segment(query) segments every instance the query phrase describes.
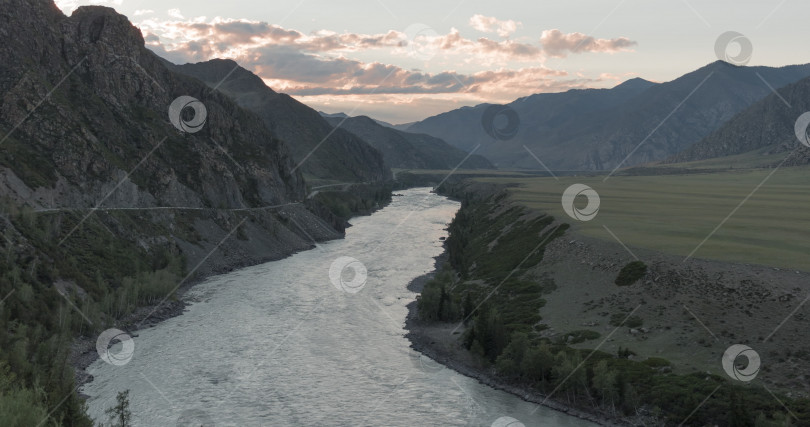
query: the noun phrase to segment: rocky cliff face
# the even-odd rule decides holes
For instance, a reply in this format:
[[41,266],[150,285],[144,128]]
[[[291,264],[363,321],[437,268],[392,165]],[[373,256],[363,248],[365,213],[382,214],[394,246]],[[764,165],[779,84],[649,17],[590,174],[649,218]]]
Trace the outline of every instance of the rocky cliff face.
[[[52,237],[67,249],[77,240],[81,241],[86,223],[102,222],[122,238],[152,251],[148,242],[161,241],[178,246],[191,263],[201,259],[242,219],[250,235],[222,245],[223,252],[209,258],[200,271],[220,271],[236,265],[279,257],[311,245],[308,233],[318,239],[335,238],[341,233],[303,207],[306,185],[287,146],[256,116],[198,80],[170,70],[161,59],[145,48],[140,31],[113,9],[102,7],[80,7],[68,18],[49,0],[2,0],[0,8],[0,194],[15,207],[26,206],[45,215],[66,215],[61,226],[54,228]],[[206,118],[200,129],[184,129],[171,123],[169,106],[181,96],[196,98],[206,111],[195,117],[189,108],[176,111],[176,123]],[[127,215],[142,215],[125,227],[123,219],[95,212],[70,229],[77,211],[83,215],[98,206],[101,212],[122,212],[128,208],[138,208]],[[288,221],[296,217],[298,226]]]
[[[81,7],[68,19],[48,1],[7,1],[1,17],[3,38],[12,42],[0,47],[2,104],[0,118],[7,137],[3,144],[6,152],[22,151],[17,155],[7,154],[4,163],[30,188],[57,189],[53,202],[60,206],[91,206],[120,182],[123,189],[111,195],[106,205],[140,207],[152,205],[238,207],[278,204],[303,199],[304,184],[300,174],[292,173],[293,163],[285,147],[253,116],[245,112],[225,97],[195,80],[169,71],[156,56],[144,48],[140,31],[112,9],[100,7]],[[169,106],[177,97],[186,95],[199,99],[207,110],[207,121],[199,133],[184,133],[169,123]],[[40,199],[28,202],[43,205],[47,201]]]

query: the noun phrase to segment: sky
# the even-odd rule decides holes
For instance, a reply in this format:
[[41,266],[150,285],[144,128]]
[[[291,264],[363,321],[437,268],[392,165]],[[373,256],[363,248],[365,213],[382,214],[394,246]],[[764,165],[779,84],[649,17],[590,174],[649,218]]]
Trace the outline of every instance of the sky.
[[[528,0],[408,0],[226,0],[55,0],[67,15],[80,5],[112,6],[140,28],[150,49],[174,63],[199,62],[215,58],[231,58],[263,78],[267,85],[319,110],[369,116],[396,124],[410,122],[453,109],[483,103],[506,103],[530,94],[585,88],[610,88],[630,78],[640,77],[659,82],[672,80],[718,59],[715,43],[724,32],[735,31],[751,42],[751,55],[744,64],[778,66],[810,62],[810,50],[802,42],[810,38],[810,27],[805,23],[810,7],[806,0]],[[731,58],[737,57],[744,44],[732,42],[720,50]]]

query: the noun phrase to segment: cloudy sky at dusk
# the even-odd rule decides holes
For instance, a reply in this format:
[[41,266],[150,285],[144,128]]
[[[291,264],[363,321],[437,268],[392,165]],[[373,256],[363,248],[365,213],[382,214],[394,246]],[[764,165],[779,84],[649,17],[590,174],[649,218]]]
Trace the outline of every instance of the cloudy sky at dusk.
[[69,14],[76,6],[90,4],[110,5],[127,16],[141,29],[150,48],[175,63],[198,62],[217,57],[230,58],[259,75],[272,89],[290,94],[306,104],[323,111],[362,114],[401,124],[462,106],[488,102],[507,102],[532,93],[565,91],[572,88],[611,87],[629,78],[640,77],[655,81],[668,81],[717,59],[713,48],[720,33],[734,29],[750,39],[754,48],[750,64],[776,66],[810,62],[810,55],[802,43],[810,34],[806,23],[807,5],[797,0],[722,1],[672,0],[488,1],[470,0],[426,1],[361,0],[345,1],[302,0],[276,1],[233,0],[213,2],[197,0],[57,0],[57,5]]

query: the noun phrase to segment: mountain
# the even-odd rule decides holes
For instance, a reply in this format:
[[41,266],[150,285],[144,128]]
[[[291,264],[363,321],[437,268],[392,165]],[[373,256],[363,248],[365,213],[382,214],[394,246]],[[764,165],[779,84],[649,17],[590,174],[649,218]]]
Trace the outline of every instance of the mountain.
[[347,182],[380,182],[390,179],[391,173],[384,165],[382,155],[363,140],[342,129],[333,129],[321,114],[287,95],[276,92],[266,86],[261,78],[230,60],[215,59],[206,62],[173,66],[177,71],[199,79],[235,100],[237,104],[257,114],[271,131],[289,145],[293,156],[307,177],[313,180]]
[[[717,61],[672,81],[656,84],[640,79],[630,80],[611,89],[571,90],[563,93],[539,94],[519,99],[506,105],[516,113],[520,123],[513,138],[497,141],[485,132],[481,123],[489,104],[463,108],[428,118],[409,127],[408,132],[422,132],[441,138],[462,149],[469,150],[480,144],[479,152],[500,167],[529,168],[537,169],[543,167],[525,151],[527,147],[550,168],[561,170],[605,170],[663,159],[681,151],[705,137],[739,112],[771,93],[769,85],[780,88],[810,75],[810,65],[800,65],[777,68],[763,67],[741,67]],[[506,126],[501,122],[495,121],[495,128]]]
[[795,152],[785,163],[789,165],[810,163],[810,149],[801,146],[795,131],[795,125],[799,117],[810,110],[810,77],[777,90],[778,94],[772,94],[738,114],[709,136],[685,150],[667,159],[664,163],[675,163],[709,159],[754,152],[758,155]]
[[[286,145],[260,118],[196,79],[175,72],[145,46],[141,31],[110,7],[80,7],[68,18],[49,0],[1,0],[0,5],[0,248],[0,297],[3,303],[0,325],[0,425],[93,425],[83,412],[71,364],[96,353],[95,342],[102,330],[115,326],[150,324],[155,319],[183,310],[175,292],[182,285],[207,275],[278,258],[313,246],[312,241],[341,237],[341,225],[328,215],[318,216],[311,211],[304,179]],[[69,346],[76,336],[83,337],[76,349],[72,354]],[[371,148],[361,151],[378,160],[382,157]],[[379,166],[367,176],[382,177],[384,170]],[[152,305],[153,310],[135,311],[145,305]]]
[[339,112],[341,113],[331,113],[333,114],[322,112],[323,111],[318,111],[318,112],[322,117],[327,118],[348,118],[349,116],[345,113]]
[[[347,114],[342,112],[336,113],[327,113],[320,111],[319,112],[323,117],[328,119],[337,118],[342,119],[351,117]],[[380,120],[369,118],[378,124],[385,127],[398,129],[401,125],[394,125],[390,123]],[[403,126],[407,127],[409,124]],[[359,116],[354,116],[357,117]]]
[[476,155],[471,155],[448,144],[443,140],[424,134],[416,134],[404,132],[381,125],[376,121],[366,116],[347,118],[336,117],[326,119],[334,126],[345,129],[371,144],[382,153],[386,164],[393,168],[416,169],[452,169],[458,167],[472,169],[489,169],[493,168],[492,164],[483,157]]
[[[517,136],[511,140],[497,141],[483,130],[482,121],[483,114],[493,104],[483,104],[473,107],[465,107],[431,117],[411,125],[407,128],[407,132],[423,132],[440,138],[466,151],[471,151],[478,145],[477,153],[483,155],[500,167],[516,167],[522,158],[525,162],[528,155],[522,145],[526,145],[533,149],[538,143],[537,139],[542,135],[544,141],[557,139],[564,140],[569,133],[576,133],[576,125],[574,118],[617,107],[655,84],[641,79],[635,80],[611,89],[596,89],[572,90],[562,93],[537,94],[521,98],[507,105],[518,114],[520,125]],[[537,162],[529,158],[533,162],[521,166],[529,168],[541,167]],[[549,165],[562,163],[554,159]]]
[[[162,60],[146,49],[140,31],[112,9],[92,7],[79,9],[68,19],[49,1],[37,0],[23,9],[42,13],[21,21],[42,24],[43,28],[8,36],[21,25],[18,21],[3,28],[9,43],[0,47],[0,56],[7,59],[0,67],[0,91],[3,95],[0,122],[8,138],[3,141],[2,166],[19,179],[14,183],[28,187],[34,198],[25,201],[35,206],[46,206],[45,193],[58,198],[53,203],[70,206],[92,206],[120,180],[120,191],[113,192],[107,200],[109,206],[143,207],[165,205],[201,207],[216,206],[232,208],[278,204],[304,199],[305,187],[301,174],[293,171],[295,164],[286,147],[256,116],[245,111],[225,96],[211,90],[199,81],[173,72],[165,67]],[[207,121],[198,133],[181,132],[169,122],[169,107],[179,96],[191,96],[200,100],[207,110]],[[37,62],[11,60],[36,56]],[[6,17],[15,15],[5,7]]]
[[390,124],[392,125],[388,126],[401,131],[405,131],[407,132],[410,127],[411,126],[417,122],[408,122],[410,123],[396,124]]

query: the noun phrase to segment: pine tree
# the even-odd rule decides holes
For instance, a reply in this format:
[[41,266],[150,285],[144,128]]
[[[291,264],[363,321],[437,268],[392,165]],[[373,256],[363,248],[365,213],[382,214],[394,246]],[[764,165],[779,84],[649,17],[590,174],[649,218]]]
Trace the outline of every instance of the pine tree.
[[131,427],[131,412],[129,409],[130,402],[129,401],[129,389],[118,393],[116,399],[116,405],[110,408],[105,411],[112,423],[112,427]]

